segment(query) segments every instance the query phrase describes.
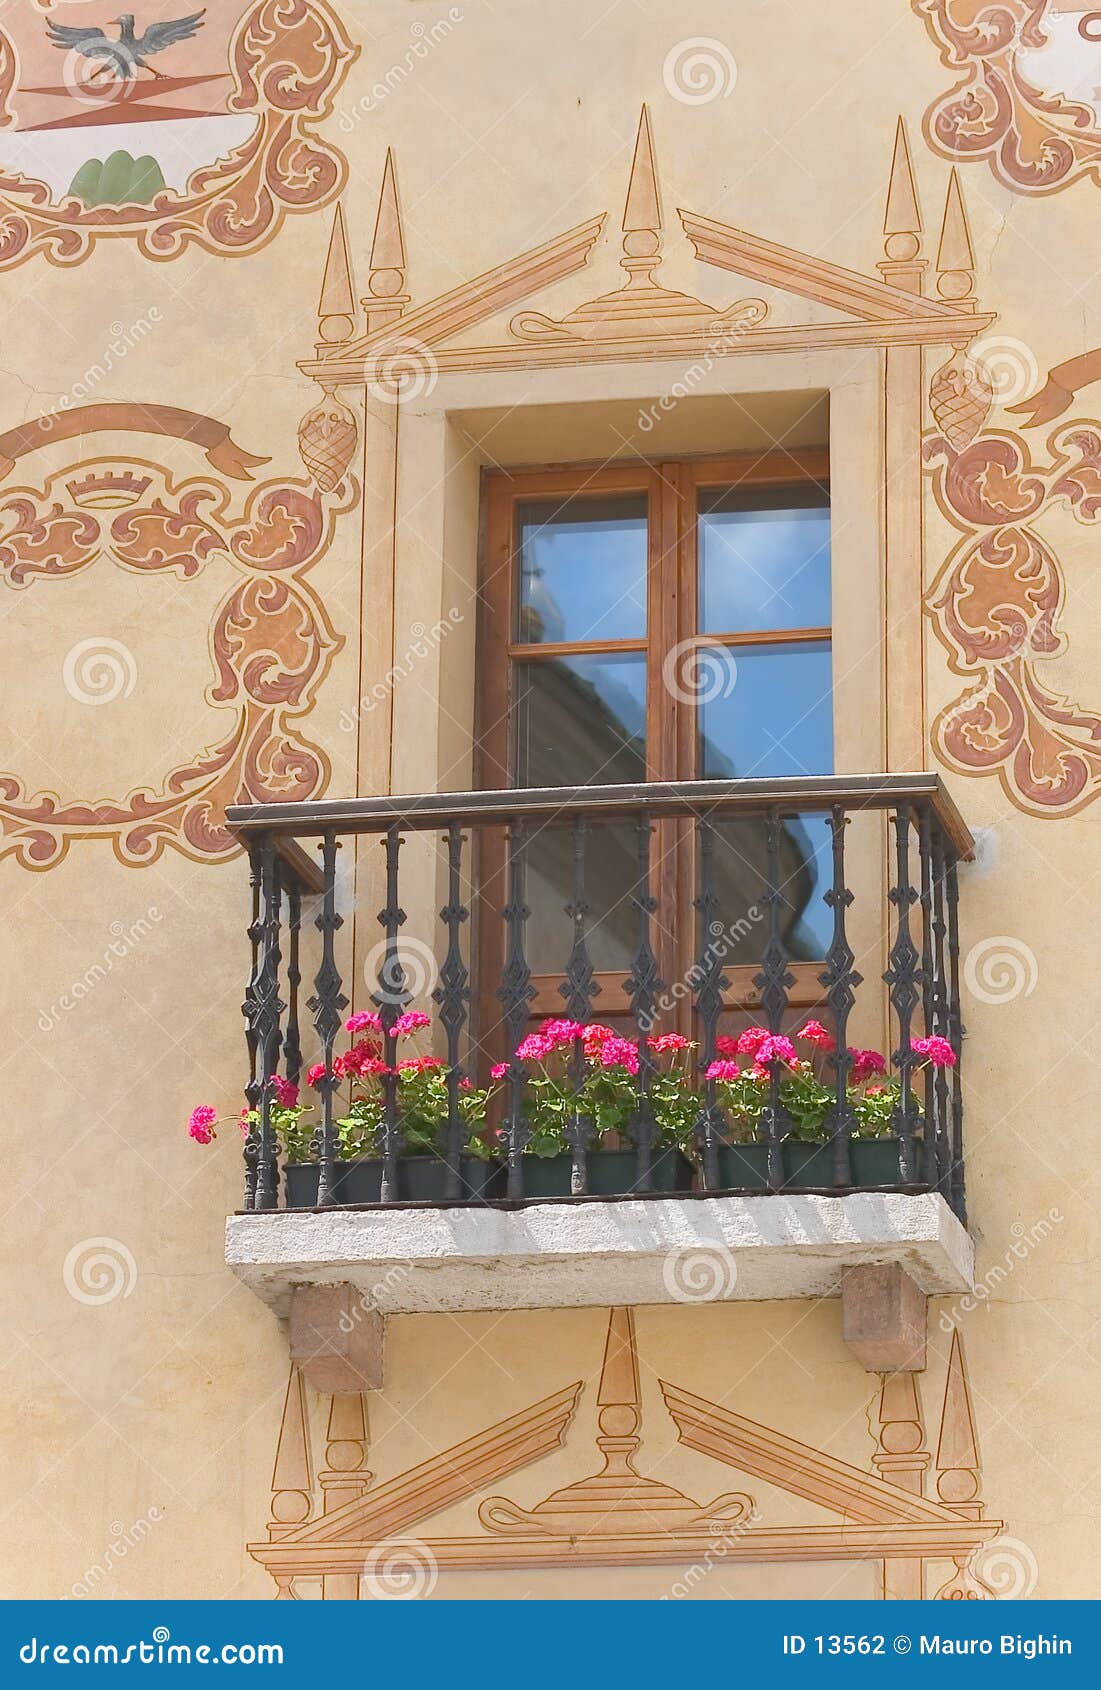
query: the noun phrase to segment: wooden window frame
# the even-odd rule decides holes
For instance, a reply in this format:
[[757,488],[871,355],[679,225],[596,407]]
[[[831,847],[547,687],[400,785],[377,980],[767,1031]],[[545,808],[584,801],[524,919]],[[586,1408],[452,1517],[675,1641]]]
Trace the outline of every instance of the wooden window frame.
[[[832,640],[832,627],[701,634],[698,630],[698,498],[700,490],[816,484],[829,496],[829,452],[826,448],[731,454],[657,462],[560,465],[483,473],[483,551],[479,584],[475,718],[475,785],[487,790],[513,787],[513,677],[515,664],[575,656],[633,653],[646,655],[646,780],[691,779],[699,770],[696,708],[672,698],[662,682],[663,667],[673,649],[694,645],[701,649]],[[532,499],[602,497],[615,494],[646,496],[648,504],[647,631],[643,638],[538,644],[517,641],[516,506]],[[690,823],[665,821],[655,842],[656,899],[671,918],[656,946],[662,979],[682,979],[691,963],[695,861]],[[491,1034],[500,1019],[494,993],[503,960],[502,923],[494,918],[478,922],[479,1041],[497,1056],[500,1041]],[[492,829],[481,842],[478,869],[479,902],[495,914],[505,902],[505,845],[503,833]],[[818,963],[794,964],[793,1007],[819,1002]],[[531,1013],[536,1018],[563,1011],[557,976],[537,976]],[[596,976],[602,990],[593,1013],[622,1015],[623,978],[617,974]],[[756,997],[751,968],[731,968],[730,1005],[751,1005]],[[691,1011],[681,998],[681,1020]]]

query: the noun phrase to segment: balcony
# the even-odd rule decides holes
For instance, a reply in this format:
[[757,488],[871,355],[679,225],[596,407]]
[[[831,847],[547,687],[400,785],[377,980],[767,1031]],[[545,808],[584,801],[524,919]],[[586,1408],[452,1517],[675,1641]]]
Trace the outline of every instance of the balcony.
[[[972,1262],[965,1220],[957,865],[972,852],[972,839],[937,775],[878,775],[502,791],[232,808],[229,819],[250,851],[252,900],[246,1018],[248,1119],[243,1210],[228,1221],[227,1262],[282,1315],[310,1287],[339,1286],[378,1313],[669,1302],[727,1298],[845,1296],[847,1334],[873,1358],[877,1331],[905,1329],[919,1298],[968,1288]],[[343,1031],[364,955],[371,964],[368,996]],[[350,951],[351,866],[355,867],[356,956]],[[406,1036],[433,1015],[414,1061]]]

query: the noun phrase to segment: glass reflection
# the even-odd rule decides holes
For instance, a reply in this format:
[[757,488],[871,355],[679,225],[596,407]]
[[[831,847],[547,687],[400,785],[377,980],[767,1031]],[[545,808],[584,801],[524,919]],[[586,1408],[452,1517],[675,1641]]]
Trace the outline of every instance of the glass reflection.
[[700,632],[733,633],[831,626],[830,513],[827,496],[814,486],[767,489],[707,491],[700,496],[698,534]]
[[647,575],[647,498],[640,495],[549,500],[523,503],[517,507],[518,607],[517,639],[525,643],[546,644],[642,638],[646,635]]

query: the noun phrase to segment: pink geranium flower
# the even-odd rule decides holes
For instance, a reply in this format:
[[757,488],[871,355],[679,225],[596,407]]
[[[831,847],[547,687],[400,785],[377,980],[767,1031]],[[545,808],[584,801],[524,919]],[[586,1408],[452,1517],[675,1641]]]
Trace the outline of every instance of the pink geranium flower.
[[884,1056],[875,1050],[867,1049],[850,1048],[851,1067],[849,1077],[851,1083],[858,1085],[873,1075],[885,1073],[886,1063]]
[[585,1038],[586,1029],[581,1023],[567,1018],[548,1018],[540,1026],[538,1036],[547,1040],[552,1048],[575,1044],[576,1040]]
[[518,1061],[542,1061],[554,1051],[557,1044],[542,1033],[533,1033],[525,1037],[517,1047],[515,1054]]
[[728,1035],[721,1035],[715,1038],[715,1049],[718,1056],[725,1058],[732,1059],[740,1053],[740,1038]]
[[833,1052],[836,1048],[836,1042],[819,1020],[810,1019],[796,1032],[795,1037],[813,1044],[818,1048],[827,1053]]
[[217,1119],[217,1110],[211,1106],[196,1106],[191,1112],[188,1123],[189,1135],[200,1144],[209,1144],[215,1136],[214,1129]]
[[345,1024],[345,1030],[352,1035],[364,1031],[373,1031],[377,1032],[381,1030],[381,1022],[379,1014],[372,1010],[361,1010],[348,1018]]
[[402,1059],[397,1063],[398,1072],[419,1072],[443,1068],[447,1066],[446,1061],[431,1054]]
[[639,1070],[638,1049],[630,1040],[614,1035],[604,1041],[599,1052],[599,1061],[602,1068],[621,1067],[634,1076]]
[[280,1107],[288,1108],[297,1107],[299,1100],[299,1088],[297,1084],[281,1076],[275,1074],[272,1078],[272,1084],[275,1094],[276,1101]]
[[607,1041],[618,1036],[613,1029],[604,1024],[596,1023],[589,1023],[584,1026],[582,1035],[584,1041],[586,1054],[593,1056],[597,1055],[601,1046]]
[[737,1061],[728,1059],[717,1059],[707,1067],[705,1076],[708,1080],[727,1081],[733,1081],[739,1078],[741,1071]]
[[500,1080],[506,1078],[509,1073],[509,1064],[506,1062],[500,1062],[493,1065],[491,1069],[491,1077],[495,1080]]
[[427,1014],[417,1011],[407,1011],[398,1017],[395,1021],[392,1028],[393,1035],[397,1037],[407,1036],[430,1025],[430,1018]]
[[781,1061],[792,1066],[798,1059],[793,1043],[790,1039],[782,1035],[767,1035],[758,1044],[754,1054],[758,1065],[763,1066],[775,1060]]
[[764,1042],[772,1037],[766,1028],[759,1026],[751,1026],[742,1033],[738,1039],[736,1047],[737,1053],[757,1057],[760,1047]]
[[958,1058],[949,1041],[941,1036],[932,1035],[911,1041],[911,1048],[915,1053],[925,1056],[934,1067],[952,1067],[956,1065]]

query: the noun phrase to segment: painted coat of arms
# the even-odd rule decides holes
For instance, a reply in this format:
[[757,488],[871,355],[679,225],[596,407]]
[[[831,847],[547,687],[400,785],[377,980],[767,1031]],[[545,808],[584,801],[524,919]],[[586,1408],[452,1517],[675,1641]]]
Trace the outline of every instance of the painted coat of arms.
[[21,0],[5,10],[0,28],[0,269],[10,268],[39,251],[58,264],[78,264],[103,237],[131,236],[149,257],[171,259],[191,242],[224,255],[254,251],[271,239],[287,213],[320,207],[340,193],[347,175],[347,160],[316,133],[358,51],[323,0],[214,0],[203,9],[183,0],[140,0],[141,11],[118,13],[109,0]]

